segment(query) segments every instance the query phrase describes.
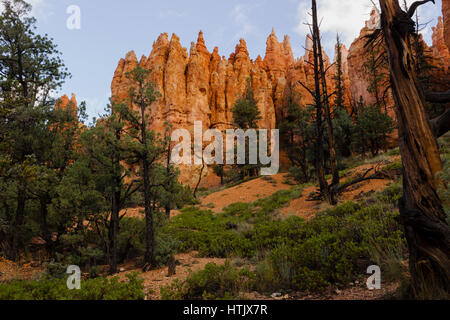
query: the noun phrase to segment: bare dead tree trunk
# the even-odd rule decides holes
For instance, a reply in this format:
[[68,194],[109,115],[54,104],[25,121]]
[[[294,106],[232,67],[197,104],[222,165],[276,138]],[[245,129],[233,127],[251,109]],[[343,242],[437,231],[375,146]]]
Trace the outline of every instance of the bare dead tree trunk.
[[206,164],[203,157],[203,151],[202,153],[202,166],[200,171],[199,176],[197,183],[193,192],[193,196],[196,200],[197,198],[197,193],[203,177],[203,173],[206,166]]
[[401,221],[405,227],[405,233],[409,248],[410,256],[409,266],[412,278],[412,292],[415,298],[438,298],[448,296],[450,292],[450,231],[440,199],[436,191],[439,183],[435,175],[443,169],[438,149],[438,145],[425,112],[424,105],[425,98],[416,78],[412,56],[407,40],[408,36],[414,32],[414,23],[411,18],[418,6],[434,0],[420,1],[413,3],[407,13],[400,8],[398,0],[379,0],[382,12],[382,29],[387,47],[389,58],[391,80],[396,106],[396,112],[399,129],[399,143],[403,164],[403,188],[404,194],[400,204],[400,213]]
[[[323,135],[323,120],[322,99],[322,95],[320,85],[319,55],[318,50],[318,44],[317,39],[319,35],[313,27],[312,37],[313,41],[314,69],[314,73],[315,87],[314,96],[316,111],[316,127],[317,139],[315,148],[316,172],[319,183],[321,196],[327,200],[325,201],[331,202],[329,188],[328,184],[325,178],[324,165]],[[317,22],[317,8],[316,1],[312,0],[313,26],[314,24],[314,19],[316,19],[315,25]]]
[[319,66],[319,70],[321,79],[323,99],[322,102],[324,107],[325,113],[325,117],[327,124],[327,130],[329,146],[330,158],[330,164],[332,177],[332,181],[329,189],[329,193],[330,203],[334,205],[338,202],[335,198],[335,189],[339,184],[339,172],[337,166],[337,161],[333,128],[329,101],[328,94],[326,76],[326,72],[324,64],[321,41],[320,30],[318,25],[317,10],[315,0],[314,0],[313,9],[313,32],[315,36],[313,37],[316,42]]

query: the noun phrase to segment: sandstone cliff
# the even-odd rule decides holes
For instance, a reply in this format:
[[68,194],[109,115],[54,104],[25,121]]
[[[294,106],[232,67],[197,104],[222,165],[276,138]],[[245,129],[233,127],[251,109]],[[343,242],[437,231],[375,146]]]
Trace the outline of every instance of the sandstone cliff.
[[450,0],[442,0],[442,7],[443,15],[444,29],[445,27],[444,33],[445,37],[445,41],[448,49],[450,49]]
[[[367,21],[358,38],[352,44],[349,51],[348,60],[350,84],[353,102],[355,105],[361,98],[365,104],[372,104],[376,103],[376,97],[373,90],[367,90],[370,86],[370,77],[367,65],[374,50],[370,46],[366,46],[368,40],[366,37],[370,34],[377,28],[379,19],[379,14],[376,10],[372,10],[370,20]],[[433,44],[430,48],[421,38],[420,40],[424,48],[424,53],[430,66],[427,71],[431,82],[431,87],[433,91],[444,91],[449,90],[450,76],[450,54],[445,42],[446,35],[442,18],[439,18],[437,26],[433,28],[433,34],[432,36]],[[378,94],[384,100],[382,104],[393,118],[395,118],[394,107],[394,100],[392,95],[392,91],[388,88],[389,84],[389,74],[387,61],[383,63],[378,62],[377,72],[381,79]],[[381,45],[377,56],[384,53],[383,42],[380,42]]]
[[76,116],[78,111],[78,107],[76,98],[75,94],[72,93],[70,100],[67,95],[64,95],[58,99],[57,100],[55,105],[55,109],[60,109],[68,111],[72,111]]
[[[305,45],[306,51],[304,56],[298,59],[294,58],[288,35],[280,43],[273,29],[267,40],[265,57],[258,56],[254,61],[250,59],[245,40],[241,39],[228,59],[220,55],[217,46],[212,52],[208,51],[202,30],[196,42],[192,42],[189,50],[181,46],[179,37],[174,34],[170,38],[165,32],[159,36],[148,57],[143,56],[138,60],[133,50],[119,61],[111,86],[112,96],[116,101],[127,100],[130,84],[125,73],[140,65],[150,71],[149,80],[153,82],[162,96],[151,108],[151,128],[161,132],[165,121],[170,123],[176,128],[183,128],[192,131],[194,121],[202,121],[204,129],[211,128],[224,129],[232,127],[232,109],[235,102],[245,91],[249,78],[262,116],[259,127],[270,129],[275,128],[284,116],[283,104],[288,95],[293,94],[300,96],[302,105],[313,104],[313,99],[308,90],[298,83],[303,82],[309,89],[314,89],[314,76],[312,63],[312,39],[307,35]],[[361,97],[365,104],[376,103],[376,95],[368,89],[370,85],[367,69],[364,65],[370,53],[365,45],[367,41],[366,36],[379,26],[380,17],[377,11],[373,10],[360,35],[352,44],[348,51],[343,44],[341,48],[343,59],[343,75],[345,87],[345,104],[350,114]],[[435,88],[440,89],[448,85],[449,67],[449,56],[448,49],[444,42],[447,35],[443,21],[440,19],[433,36],[433,46],[425,49],[430,51],[435,71],[432,77],[437,78]],[[384,100],[383,108],[394,118],[394,102],[391,91],[388,87],[388,67],[386,63],[378,68],[378,74],[386,74],[380,85],[378,96]],[[335,91],[334,77],[336,69],[324,51],[325,68],[329,69],[327,73],[327,82],[329,94]],[[186,179],[196,180],[194,171],[199,168],[187,169]]]
[[[235,50],[228,59],[220,55],[217,47],[210,53],[205,45],[204,34],[200,32],[196,43],[192,43],[189,52],[181,46],[178,36],[173,34],[170,40],[165,32],[158,37],[148,58],[144,56],[138,60],[134,52],[129,52],[124,59],[120,60],[111,85],[112,97],[116,100],[127,99],[130,83],[125,74],[138,65],[150,70],[149,80],[153,82],[163,96],[152,108],[153,129],[159,130],[166,120],[176,127],[190,128],[195,121],[203,121],[204,127],[227,128],[231,126],[232,118],[231,111],[235,102],[245,91],[248,79],[252,80],[251,84],[263,118],[260,123],[261,128],[275,128],[277,123],[282,117],[283,102],[290,91],[300,94],[304,104],[312,104],[312,96],[297,82],[300,81],[313,89],[313,70],[309,62],[312,54],[308,49],[305,57],[295,60],[288,35],[280,43],[274,31],[267,38],[267,47],[264,59],[258,56],[255,61],[250,59],[245,40],[241,39]],[[342,45],[344,60],[344,78],[348,87],[348,96],[350,95],[347,59],[348,50]],[[330,93],[333,92],[335,67],[333,65],[327,74]],[[324,53],[326,69],[331,65],[328,56]],[[310,42],[307,39],[306,48]]]

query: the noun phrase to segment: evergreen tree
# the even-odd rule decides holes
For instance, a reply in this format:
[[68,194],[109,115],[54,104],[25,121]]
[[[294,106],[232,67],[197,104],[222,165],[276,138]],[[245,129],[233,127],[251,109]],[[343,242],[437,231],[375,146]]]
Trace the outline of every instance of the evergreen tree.
[[365,71],[368,76],[368,80],[369,84],[367,90],[368,92],[372,94],[375,99],[375,104],[380,110],[384,109],[385,113],[387,113],[387,106],[385,102],[385,95],[387,91],[383,89],[386,87],[389,82],[388,74],[382,70],[387,70],[387,54],[383,44],[383,42],[370,42],[366,51],[367,53],[367,59],[363,64]]
[[[237,100],[232,110],[233,120],[234,125],[240,129],[245,130],[258,128],[258,122],[262,119],[260,111],[257,105],[257,101],[254,97],[254,93],[252,89],[252,80],[250,77],[247,82],[247,86],[245,94]],[[245,145],[245,164],[236,165],[239,173],[239,178],[243,179],[247,176],[258,176],[261,165],[259,164],[250,164],[250,146],[248,141],[246,138]],[[255,151],[258,151],[257,146]]]
[[258,127],[258,121],[262,119],[260,111],[257,105],[257,101],[254,97],[254,93],[252,89],[251,77],[247,82],[247,86],[245,94],[236,101],[234,106],[232,110],[233,119],[233,123],[239,128],[244,130],[249,129],[254,129]]
[[18,258],[19,250],[23,243],[23,225],[25,221],[28,203],[33,198],[40,198],[42,210],[46,212],[48,192],[33,192],[39,189],[34,183],[50,186],[54,183],[51,178],[45,183],[42,172],[48,172],[46,168],[49,160],[52,138],[51,130],[52,121],[49,121],[51,110],[55,103],[50,97],[50,93],[59,88],[68,74],[55,45],[52,40],[45,35],[39,35],[34,32],[36,20],[30,16],[31,6],[21,0],[3,1],[4,9],[0,16],[0,150],[5,160],[9,162],[11,170],[1,178],[7,186],[8,191],[16,194],[12,198],[16,202],[5,205],[15,214],[5,213],[9,222],[8,251],[8,257],[14,261]]
[[[311,169],[314,162],[311,158],[313,154],[313,146],[312,142],[314,137],[314,129],[311,123],[312,117],[312,109],[299,105],[300,97],[296,97],[293,93],[289,93],[285,105],[285,118],[280,124],[280,130],[283,138],[284,146],[287,151],[287,154],[293,166],[299,169],[301,175],[295,174],[297,182],[308,182],[311,178]],[[298,170],[292,169],[293,173]]]
[[348,157],[352,154],[350,149],[352,141],[352,129],[353,125],[350,117],[344,104],[345,102],[344,95],[345,97],[345,85],[343,77],[343,70],[342,49],[340,39],[338,34],[337,39],[336,48],[337,52],[336,59],[336,73],[334,76],[336,91],[334,105],[335,103],[334,112],[333,123],[336,145],[340,155],[344,157]]
[[105,242],[106,252],[110,268],[110,274],[117,273],[118,256],[117,258],[117,240],[119,229],[120,211],[126,207],[127,203],[138,190],[141,186],[139,182],[131,178],[131,172],[124,165],[130,156],[130,151],[124,137],[125,133],[125,123],[118,112],[119,106],[112,104],[107,107],[105,116],[98,121],[94,127],[83,132],[82,141],[82,147],[87,157],[91,159],[91,167],[95,175],[97,183],[97,189],[100,189],[105,198],[105,203],[109,204],[105,210],[108,214],[104,220],[104,224],[108,232],[107,239]]
[[[154,212],[158,201],[157,194],[157,188],[164,185],[164,181],[159,179],[162,165],[160,162],[166,150],[167,142],[152,130],[148,129],[151,122],[150,113],[152,104],[160,97],[160,93],[155,89],[153,84],[147,81],[149,71],[139,66],[126,74],[128,78],[133,84],[129,93],[130,101],[126,106],[124,103],[118,111],[127,124],[127,129],[125,135],[133,155],[129,160],[130,165],[136,165],[140,168],[137,174],[142,184],[143,190],[146,225],[146,247],[143,270],[148,270],[156,266],[154,251],[155,244],[154,229]],[[128,106],[137,106],[137,112],[130,107]]]
[[359,152],[364,153],[369,149],[373,156],[377,155],[381,149],[386,148],[387,142],[387,136],[395,129],[395,124],[393,120],[379,109],[378,106],[374,105],[365,106],[360,102],[358,114],[356,118],[356,123],[354,127],[354,146]]

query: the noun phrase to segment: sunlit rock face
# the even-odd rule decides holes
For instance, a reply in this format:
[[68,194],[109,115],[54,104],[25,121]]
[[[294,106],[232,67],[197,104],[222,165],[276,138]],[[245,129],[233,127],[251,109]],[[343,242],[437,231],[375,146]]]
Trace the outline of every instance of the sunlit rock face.
[[72,113],[76,116],[78,112],[78,107],[76,98],[75,94],[72,94],[70,100],[67,95],[64,95],[58,99],[57,100],[55,105],[55,109],[61,109],[66,111],[70,111]]
[[450,0],[442,0],[443,21],[444,25],[444,30],[445,42],[447,46],[448,49],[450,49]]
[[[221,130],[232,128],[232,109],[237,99],[243,95],[250,81],[261,115],[259,128],[274,129],[286,116],[285,104],[288,97],[294,94],[304,106],[313,104],[313,98],[308,89],[314,90],[314,79],[312,43],[311,35],[307,35],[305,41],[306,54],[298,59],[294,58],[290,41],[287,35],[280,42],[273,29],[266,42],[266,50],[264,58],[258,56],[254,61],[250,57],[245,40],[241,39],[228,58],[220,55],[219,48],[215,47],[211,53],[208,49],[203,32],[199,32],[197,40],[191,43],[189,50],[181,46],[179,37],[174,34],[169,38],[167,33],[161,34],[155,42],[148,57],[143,56],[138,60],[134,52],[130,52],[118,63],[111,86],[113,101],[128,101],[129,91],[131,83],[125,74],[139,65],[149,71],[149,80],[154,83],[162,97],[149,108],[151,129],[163,133],[165,122],[171,123],[174,129],[181,128],[193,131],[195,121],[202,121],[203,129],[214,128]],[[369,77],[364,64],[367,60],[368,54],[365,37],[379,27],[380,17],[378,11],[374,9],[359,36],[348,49],[341,44],[345,104],[350,114],[354,112],[354,108],[361,99],[366,104],[375,103],[375,96],[367,90],[369,86]],[[445,42],[450,32],[444,32],[449,20],[445,18],[434,28],[433,47],[426,49],[431,51],[431,62],[438,67],[432,76],[436,79],[434,86],[437,89],[442,89],[448,82],[449,53]],[[331,62],[327,54],[323,52],[326,73],[328,94],[335,92],[335,83],[336,65]],[[384,99],[383,107],[390,116],[395,117],[393,96],[387,82],[380,87],[380,94]],[[188,168],[182,168],[182,182],[192,184],[198,180],[199,167],[192,166]],[[444,18],[448,11],[448,1],[444,1]],[[387,64],[378,71],[388,75]],[[391,141],[397,141],[394,133]],[[329,99],[334,103],[334,96]]]
[[[288,95],[295,94],[302,104],[312,104],[313,100],[309,92],[297,82],[300,81],[310,89],[314,88],[314,75],[312,66],[304,60],[312,61],[312,52],[308,49],[305,58],[294,59],[289,37],[285,36],[283,41],[279,41],[274,31],[268,36],[265,58],[258,56],[254,61],[250,57],[245,40],[241,39],[228,59],[220,55],[217,46],[212,52],[208,52],[203,33],[200,31],[196,42],[192,42],[189,51],[181,46],[179,37],[173,33],[170,39],[166,33],[160,34],[148,58],[144,56],[138,60],[134,52],[130,52],[118,63],[111,86],[113,101],[128,101],[131,82],[127,77],[127,73],[139,65],[150,71],[149,80],[153,82],[162,96],[150,109],[151,128],[162,133],[165,121],[171,123],[174,129],[179,128],[187,129],[192,132],[194,121],[202,121],[204,129],[215,128],[222,130],[232,127],[232,109],[237,99],[244,94],[250,80],[261,113],[260,128],[274,129],[284,116],[284,102]],[[341,46],[344,59],[344,79],[348,89],[345,99],[350,100],[350,90],[346,59],[348,53],[345,46]],[[334,77],[335,67],[331,67],[327,75],[329,93],[334,91]],[[330,60],[324,51],[325,68],[330,68]],[[195,174],[188,172],[185,176],[196,180]],[[311,47],[311,40],[307,37],[306,48]]]
[[[370,54],[370,46],[367,45],[368,40],[367,36],[373,33],[379,26],[379,13],[376,9],[372,10],[370,19],[366,22],[365,27],[361,30],[360,35],[350,46],[347,62],[349,79],[353,104],[356,105],[361,99],[366,104],[372,104],[376,103],[376,97],[373,92],[369,92],[370,78],[367,68],[365,65]],[[433,28],[433,45],[429,48],[420,35],[420,40],[424,46],[424,49],[427,59],[432,66],[429,70],[432,90],[437,91],[449,90],[450,76],[449,68],[450,66],[449,51],[445,43],[445,27],[441,18],[439,18],[437,26]],[[388,88],[390,82],[386,81],[379,87],[379,96],[383,97],[383,106],[391,117],[395,118],[394,108],[395,104],[391,89]],[[378,74],[385,74],[387,80],[389,72],[387,63],[377,69]]]
[[[181,46],[179,37],[174,34],[170,39],[166,33],[161,34],[155,43],[148,58],[143,56],[139,61],[134,52],[130,52],[118,63],[111,86],[113,99],[117,101],[127,101],[131,83],[126,74],[138,65],[150,71],[149,80],[153,82],[162,96],[151,108],[152,129],[161,130],[165,121],[172,123],[175,127],[190,129],[195,121],[202,121],[205,128],[213,127],[223,129],[232,126],[232,109],[236,100],[243,95],[250,80],[262,117],[259,126],[268,129],[275,128],[283,116],[283,107],[286,97],[293,92],[300,96],[303,104],[309,104],[313,101],[309,92],[298,83],[300,81],[312,90],[314,86],[314,77],[312,63],[311,38],[307,35],[305,57],[296,60],[293,55],[290,40],[286,35],[281,43],[273,30],[267,40],[265,57],[258,56],[255,60],[250,59],[245,40],[241,39],[228,59],[220,55],[217,46],[211,53],[207,49],[203,33],[199,33],[197,41],[192,43],[189,50]],[[325,68],[329,68],[327,77],[330,94],[334,89],[334,75],[336,68],[332,66],[327,54],[323,52]],[[347,58],[348,52],[344,44],[342,47],[344,77],[350,93]]]
[[[377,98],[374,92],[369,92],[371,78],[368,69],[368,63],[371,52],[371,48],[368,44],[368,36],[372,34],[379,27],[380,15],[377,9],[372,9],[370,17],[361,31],[359,37],[354,40],[350,47],[347,60],[348,66],[349,83],[351,88],[352,102],[355,107],[361,101],[366,105],[377,103]],[[395,117],[393,96],[391,91],[388,87],[388,67],[387,62],[381,63],[377,70],[377,75],[384,75],[384,83],[380,83],[378,91],[378,101],[383,100],[382,107],[391,117]],[[384,50],[380,50],[379,54],[383,54]]]

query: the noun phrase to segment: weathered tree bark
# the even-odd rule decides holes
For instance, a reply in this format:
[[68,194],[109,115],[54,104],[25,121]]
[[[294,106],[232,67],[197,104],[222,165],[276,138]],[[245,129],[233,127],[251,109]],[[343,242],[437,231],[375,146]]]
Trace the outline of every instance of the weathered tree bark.
[[337,166],[337,161],[333,126],[332,124],[330,107],[327,89],[326,74],[323,58],[321,40],[320,32],[318,24],[317,11],[316,5],[314,0],[313,9],[313,29],[314,37],[313,37],[316,42],[319,66],[320,78],[321,78],[322,92],[323,97],[322,101],[324,108],[326,121],[330,156],[330,165],[332,177],[332,181],[329,190],[329,195],[330,203],[334,205],[338,203],[335,197],[335,189],[339,184],[339,172]]
[[435,118],[430,121],[432,130],[435,136],[435,137],[439,138],[450,130],[450,108],[449,108],[441,115],[436,118]]
[[426,101],[434,103],[450,103],[450,90],[449,90],[445,92],[437,92],[425,91],[425,95]]
[[390,73],[396,108],[399,130],[399,143],[403,164],[403,188],[404,194],[400,204],[400,219],[404,226],[410,254],[409,264],[412,280],[412,293],[415,298],[436,298],[448,296],[450,291],[450,231],[442,205],[441,201],[436,191],[439,183],[435,175],[443,169],[438,149],[438,145],[425,112],[424,105],[425,98],[419,87],[414,68],[411,52],[407,44],[408,35],[414,32],[414,23],[411,18],[418,5],[434,0],[423,1],[412,5],[407,14],[401,9],[397,0],[379,0],[382,12],[382,26],[389,57]]
[[[313,28],[312,36],[313,40],[314,68],[315,89],[314,96],[316,112],[316,125],[317,139],[315,149],[315,153],[316,171],[322,197],[327,201],[331,203],[330,192],[328,184],[325,178],[324,165],[323,135],[323,121],[322,98],[320,83],[319,57],[318,46],[318,42],[317,40],[319,36],[318,32],[318,28]],[[312,0],[312,5],[313,25],[317,25],[317,8],[316,1]]]
[[199,177],[197,183],[193,192],[193,196],[196,200],[197,198],[197,193],[203,177],[203,173],[206,166],[206,164],[203,157],[203,148],[202,150],[202,166],[200,170]]

